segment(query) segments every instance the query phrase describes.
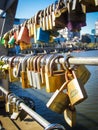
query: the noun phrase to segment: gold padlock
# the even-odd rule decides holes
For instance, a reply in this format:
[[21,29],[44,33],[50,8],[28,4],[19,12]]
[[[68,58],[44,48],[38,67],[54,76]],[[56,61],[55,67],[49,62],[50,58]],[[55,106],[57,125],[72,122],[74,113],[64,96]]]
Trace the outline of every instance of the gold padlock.
[[59,58],[62,58],[64,56],[62,55],[58,55],[54,57],[50,62],[50,67],[48,67],[48,70],[46,67],[45,72],[46,86],[46,91],[49,92],[55,92],[55,90],[59,89],[65,81],[65,75],[64,70],[55,70],[54,72],[54,65],[55,65],[54,61]]
[[29,84],[27,75],[26,66],[28,57],[24,57],[22,61],[22,69],[21,74],[22,84],[22,88],[31,88],[31,86]]
[[[87,94],[84,88],[84,87],[83,83],[79,80],[77,78],[74,71],[72,70],[70,70],[71,73],[69,77],[68,76],[69,79],[68,78],[69,82],[67,85],[68,94],[71,104],[71,105],[75,105],[80,103],[84,101],[87,97]],[[68,74],[67,72],[67,76],[66,76],[67,78]]]
[[66,122],[70,127],[74,127],[76,124],[76,108],[74,106],[70,106],[70,104],[64,111],[64,118]]
[[60,114],[64,112],[64,111],[68,106],[70,102],[69,99],[67,92],[64,92],[65,88],[66,90],[67,84],[69,82],[65,82],[58,91],[58,89],[57,89],[50,99],[46,105],[48,108],[55,112],[59,113]]
[[80,81],[82,81],[83,84],[86,84],[89,79],[91,74],[88,69],[87,69],[85,65],[75,65],[74,68],[76,76]]

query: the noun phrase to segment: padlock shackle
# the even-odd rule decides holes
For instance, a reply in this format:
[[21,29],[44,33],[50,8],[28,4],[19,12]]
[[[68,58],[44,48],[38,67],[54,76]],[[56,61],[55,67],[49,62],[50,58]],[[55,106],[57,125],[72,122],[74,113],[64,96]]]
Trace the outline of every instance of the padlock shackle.
[[45,62],[46,66],[46,72],[49,73],[50,71],[50,67],[49,69],[50,63],[50,62],[53,58],[55,55],[56,54],[48,54],[48,57],[46,59],[46,64]]
[[32,56],[34,57],[31,57],[30,62],[30,70],[34,70],[33,61],[36,56]]
[[17,56],[12,56],[14,57],[10,57],[9,60],[9,67],[12,67],[12,64],[14,60],[16,57]]
[[22,70],[23,72],[27,70],[26,69],[27,61],[26,63],[27,59],[31,56],[27,56],[23,58],[21,62],[22,66]]
[[40,72],[41,63],[41,59],[45,56],[43,55],[42,55],[38,58],[37,63],[37,71]]
[[50,67],[49,65],[50,71],[50,76],[53,76],[53,63],[56,63],[54,62],[57,58],[59,61],[59,58],[63,58],[65,56],[61,55],[58,55],[54,57],[50,62]]
[[33,61],[34,72],[37,72],[37,61],[40,56],[36,56]]

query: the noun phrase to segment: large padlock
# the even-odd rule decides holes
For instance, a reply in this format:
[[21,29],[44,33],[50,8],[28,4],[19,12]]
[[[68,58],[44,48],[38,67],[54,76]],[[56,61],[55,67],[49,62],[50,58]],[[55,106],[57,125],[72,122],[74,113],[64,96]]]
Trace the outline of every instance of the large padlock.
[[76,108],[74,106],[70,106],[70,104],[64,111],[64,118],[66,122],[70,127],[74,127],[76,124]]
[[83,84],[86,84],[90,77],[91,73],[90,72],[85,65],[75,65],[74,68],[76,76],[80,81],[82,81]]
[[[80,103],[84,101],[87,97],[87,94],[84,88],[84,86],[82,82],[78,79],[77,78],[74,71],[70,69],[71,74],[70,75],[68,78],[69,82],[67,85],[68,94],[71,104],[71,105],[75,105]],[[67,74],[68,76],[68,73]]]
[[54,67],[55,63],[54,63],[56,59],[62,58],[64,56],[62,55],[58,55],[54,57],[50,62],[50,67],[48,64],[48,69],[45,70],[45,74],[46,84],[46,91],[49,92],[55,92],[55,90],[59,89],[65,81],[65,77],[64,70],[55,70],[54,72]]
[[59,114],[63,113],[66,108],[67,108],[70,102],[67,92],[64,92],[65,88],[66,90],[67,84],[69,82],[65,82],[58,91],[58,89],[57,89],[50,99],[46,105],[48,108],[55,112],[59,113]]

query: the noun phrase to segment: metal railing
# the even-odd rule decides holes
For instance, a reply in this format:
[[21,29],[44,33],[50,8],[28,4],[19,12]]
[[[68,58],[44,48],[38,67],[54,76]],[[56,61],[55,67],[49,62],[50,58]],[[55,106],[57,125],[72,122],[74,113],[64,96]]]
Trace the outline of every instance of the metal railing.
[[8,97],[9,99],[11,95],[12,100],[14,98],[13,102],[14,102],[26,112],[36,121],[43,127],[46,129],[44,130],[65,130],[65,129],[62,125],[58,124],[52,124],[50,123],[37,113],[30,108],[24,103],[22,99],[14,95],[14,93],[11,93],[9,94],[9,92],[1,86],[0,85],[0,89],[7,97],[8,93],[9,95]]

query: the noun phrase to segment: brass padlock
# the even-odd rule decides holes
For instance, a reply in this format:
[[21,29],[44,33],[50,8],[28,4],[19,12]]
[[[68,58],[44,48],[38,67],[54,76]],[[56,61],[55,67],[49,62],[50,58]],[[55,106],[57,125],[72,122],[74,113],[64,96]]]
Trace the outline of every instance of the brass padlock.
[[48,108],[55,112],[59,113],[60,114],[64,112],[64,111],[68,106],[70,102],[67,92],[64,92],[65,88],[66,90],[67,84],[69,82],[65,82],[58,91],[58,88],[49,100],[47,104],[46,105]]
[[29,84],[27,74],[26,68],[27,62],[28,57],[24,57],[22,61],[22,69],[21,74],[22,84],[22,88],[31,88],[31,86]]
[[70,106],[70,104],[64,111],[64,118],[66,122],[70,127],[74,127],[76,124],[76,108],[74,106]]
[[88,69],[87,69],[85,65],[75,65],[74,68],[76,76],[80,81],[82,81],[83,84],[86,84],[89,79],[91,74]]
[[54,67],[55,63],[54,63],[56,59],[62,58],[64,56],[62,55],[58,55],[54,57],[50,62],[50,66],[48,65],[49,66],[47,70],[47,67],[45,71],[46,87],[46,91],[49,92],[55,92],[55,90],[59,89],[65,81],[65,75],[64,70],[55,70],[54,72]]
[[[71,105],[75,105],[80,103],[84,101],[87,97],[87,94],[84,88],[84,86],[82,82],[78,79],[77,78],[74,71],[72,70],[70,70],[71,73],[69,77],[68,77],[69,83],[67,85],[68,94],[71,104]],[[67,78],[68,74],[67,72],[67,76],[66,76]]]

